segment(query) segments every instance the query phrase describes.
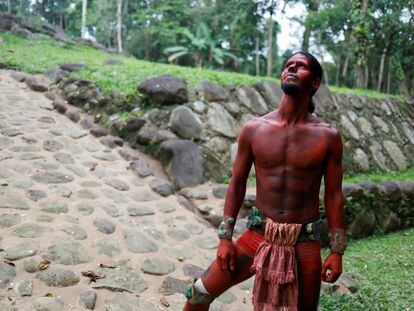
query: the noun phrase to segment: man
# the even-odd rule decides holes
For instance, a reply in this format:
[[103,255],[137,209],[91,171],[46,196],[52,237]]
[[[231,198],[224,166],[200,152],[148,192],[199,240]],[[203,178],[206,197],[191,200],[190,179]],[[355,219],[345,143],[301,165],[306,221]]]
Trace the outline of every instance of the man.
[[[210,303],[230,287],[249,278],[256,273],[253,291],[254,311],[287,310],[317,310],[321,281],[333,283],[342,273],[342,257],[345,247],[342,183],[342,141],[337,131],[312,115],[314,107],[311,99],[320,85],[323,70],[318,62],[310,53],[298,52],[289,57],[285,62],[280,79],[284,94],[278,109],[262,117],[253,119],[245,124],[239,136],[238,149],[233,168],[233,174],[228,190],[225,202],[223,221],[219,228],[220,242],[217,253],[217,258],[199,280],[189,287],[186,293],[188,300],[183,310],[208,310]],[[253,162],[255,166],[257,182],[256,210],[251,210],[249,217],[249,229],[234,243],[232,239],[234,224],[245,195],[246,183]],[[319,192],[322,176],[325,184],[324,203],[328,222],[331,251],[322,267],[320,251],[319,224]]]

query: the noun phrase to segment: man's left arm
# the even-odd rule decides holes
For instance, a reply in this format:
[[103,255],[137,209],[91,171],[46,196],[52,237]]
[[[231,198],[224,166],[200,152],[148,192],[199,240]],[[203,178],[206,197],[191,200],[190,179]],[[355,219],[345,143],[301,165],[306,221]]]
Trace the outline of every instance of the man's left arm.
[[342,161],[343,146],[341,138],[338,132],[332,129],[332,131],[329,136],[329,149],[324,177],[325,185],[325,193],[324,202],[329,229],[330,247],[331,251],[325,260],[322,269],[322,280],[326,282],[333,283],[338,279],[342,272],[342,258],[346,245],[346,241],[344,227],[344,213],[343,204],[344,200],[342,190],[342,178],[343,174]]

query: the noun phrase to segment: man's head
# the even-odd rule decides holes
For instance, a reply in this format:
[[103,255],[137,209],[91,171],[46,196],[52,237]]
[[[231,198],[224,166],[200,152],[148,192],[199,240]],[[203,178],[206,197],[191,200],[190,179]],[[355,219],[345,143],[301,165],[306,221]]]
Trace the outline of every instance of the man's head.
[[[283,64],[283,70],[281,74],[281,87],[284,93],[294,96],[298,96],[306,92],[312,97],[320,86],[323,72],[321,65],[314,56],[306,52],[297,52],[288,57]],[[308,110],[312,113],[314,110],[314,106],[311,100]]]

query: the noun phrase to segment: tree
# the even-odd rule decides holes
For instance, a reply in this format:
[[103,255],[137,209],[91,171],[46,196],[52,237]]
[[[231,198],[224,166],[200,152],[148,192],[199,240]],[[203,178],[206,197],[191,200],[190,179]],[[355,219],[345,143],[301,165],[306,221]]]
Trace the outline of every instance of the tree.
[[304,2],[307,8],[308,14],[304,22],[305,30],[304,30],[302,43],[301,50],[305,52],[309,52],[309,44],[311,33],[313,29],[314,23],[314,17],[317,12],[321,2],[321,0],[305,0]]
[[274,25],[273,20],[274,2],[275,1],[271,0],[269,8],[269,11],[270,15],[268,25],[269,23],[268,30],[268,41],[267,62],[267,66],[266,75],[268,76],[272,76],[273,66],[273,27]]
[[87,0],[82,0],[82,16],[81,33],[81,38],[85,39],[86,38],[87,28],[86,24],[87,10]]
[[120,54],[123,50],[122,45],[122,0],[118,0],[117,3],[117,41],[118,51]]
[[191,55],[194,60],[195,66],[199,68],[203,67],[203,62],[211,63],[213,60],[222,66],[224,63],[224,58],[227,57],[231,58],[237,61],[237,57],[231,53],[219,47],[220,44],[211,36],[211,31],[205,23],[201,23],[197,28],[196,34],[191,33],[189,29],[185,28],[183,32],[184,38],[180,41],[185,45],[169,47],[164,50],[165,53],[170,54],[167,61],[172,62],[177,59],[184,56]]

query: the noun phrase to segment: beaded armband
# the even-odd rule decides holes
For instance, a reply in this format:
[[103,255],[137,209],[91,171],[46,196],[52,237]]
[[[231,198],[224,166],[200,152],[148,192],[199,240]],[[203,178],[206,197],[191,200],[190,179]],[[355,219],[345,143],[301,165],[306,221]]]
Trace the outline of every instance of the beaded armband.
[[227,216],[223,216],[223,220],[220,224],[218,228],[217,234],[220,239],[226,239],[231,240],[232,238],[234,228],[235,224],[235,220],[233,217]]
[[342,229],[330,229],[328,235],[330,242],[329,246],[331,250],[331,252],[336,253],[343,255],[345,251],[347,242],[346,243],[346,238],[345,231]]

